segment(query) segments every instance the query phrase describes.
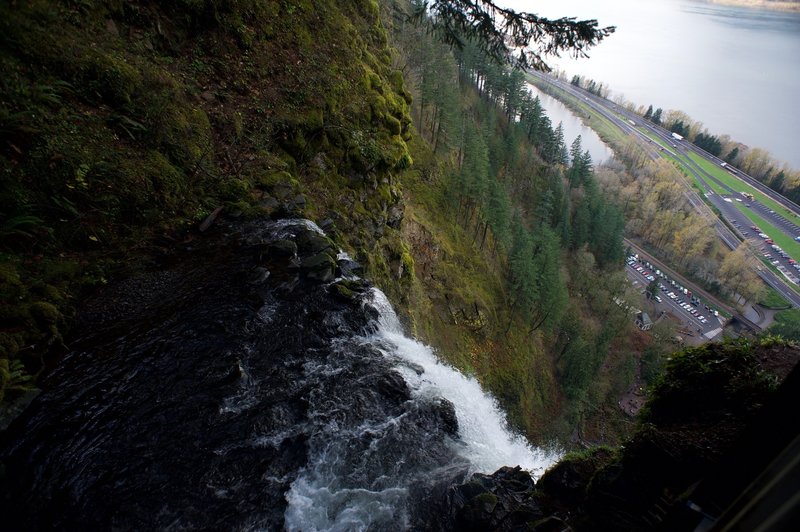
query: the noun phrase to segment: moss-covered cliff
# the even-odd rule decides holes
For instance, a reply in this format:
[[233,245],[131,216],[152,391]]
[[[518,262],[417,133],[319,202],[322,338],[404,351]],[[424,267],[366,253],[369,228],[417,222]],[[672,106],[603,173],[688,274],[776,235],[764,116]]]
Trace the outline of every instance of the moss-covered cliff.
[[341,2],[204,0],[123,2],[99,0],[75,2],[7,2],[0,6],[0,219],[0,389],[15,393],[53,357],[66,350],[62,336],[82,295],[128,269],[147,265],[182,242],[198,237],[198,225],[220,206],[224,215],[306,216],[317,221],[377,277],[408,278],[414,270],[397,229],[404,213],[398,176],[412,161],[406,142],[410,139],[409,94],[394,67],[376,1]]

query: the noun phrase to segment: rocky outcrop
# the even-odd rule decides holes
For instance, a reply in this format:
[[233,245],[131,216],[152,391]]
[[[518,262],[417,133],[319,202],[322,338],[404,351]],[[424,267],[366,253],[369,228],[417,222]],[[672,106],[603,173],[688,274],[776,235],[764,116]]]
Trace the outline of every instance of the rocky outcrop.
[[534,481],[528,472],[519,468],[503,467],[492,475],[474,474],[469,482],[451,488],[447,495],[448,527],[454,530],[475,531],[539,530],[532,525],[546,517],[534,495]]

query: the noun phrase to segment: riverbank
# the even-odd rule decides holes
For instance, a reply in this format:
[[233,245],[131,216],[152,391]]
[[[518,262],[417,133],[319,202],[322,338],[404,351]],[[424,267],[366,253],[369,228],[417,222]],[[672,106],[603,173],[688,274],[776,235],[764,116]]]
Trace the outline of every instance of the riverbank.
[[709,3],[728,6],[743,7],[757,9],[766,9],[778,11],[795,12],[800,12],[800,2],[794,1],[781,1],[759,0],[708,0]]

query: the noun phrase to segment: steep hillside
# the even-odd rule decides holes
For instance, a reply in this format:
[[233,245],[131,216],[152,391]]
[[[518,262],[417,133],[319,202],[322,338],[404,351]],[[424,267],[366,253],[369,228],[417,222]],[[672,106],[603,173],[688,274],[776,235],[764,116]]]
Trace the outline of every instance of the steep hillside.
[[397,175],[412,162],[406,143],[411,137],[408,96],[400,73],[393,69],[376,2],[289,2],[217,0],[176,2],[98,2],[25,2],[0,5],[0,60],[4,74],[0,82],[1,248],[2,388],[13,393],[65,348],[62,335],[82,294],[133,268],[152,266],[154,260],[199,236],[198,225],[222,211],[223,215],[307,216],[317,221],[376,276],[387,275],[391,265],[401,279],[413,268],[397,268],[409,260],[397,232],[403,211]]
[[35,378],[68,351],[74,312],[87,294],[134,271],[153,269],[212,230],[216,217],[306,217],[318,223],[340,246],[365,267],[367,277],[386,292],[411,330],[438,349],[442,358],[479,379],[506,408],[513,423],[535,439],[615,439],[625,426],[613,404],[632,379],[631,355],[638,349],[624,338],[631,321],[611,300],[624,289],[619,272],[621,218],[598,191],[578,142],[571,156],[562,135],[521,91],[522,78],[470,51],[456,55],[396,11],[403,3],[212,0],[37,2],[0,5],[0,62],[6,75],[0,79],[0,220],[0,392],[11,401],[33,386]]

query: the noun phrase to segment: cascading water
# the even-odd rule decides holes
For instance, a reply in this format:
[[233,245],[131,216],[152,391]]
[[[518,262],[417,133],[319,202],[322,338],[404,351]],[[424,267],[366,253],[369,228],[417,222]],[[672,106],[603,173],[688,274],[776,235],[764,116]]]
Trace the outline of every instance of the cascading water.
[[[12,515],[28,528],[199,528],[321,530],[394,530],[435,527],[448,487],[475,472],[491,472],[503,465],[519,465],[537,474],[552,461],[508,429],[501,410],[474,380],[439,362],[429,348],[406,336],[384,295],[350,274],[355,265],[347,256],[327,248],[319,228],[307,221],[279,221],[230,231],[205,252],[197,251],[171,268],[134,280],[103,297],[86,311],[87,332],[48,380],[48,388],[5,435],[0,455],[6,467],[4,515]],[[332,261],[340,278],[328,279],[327,263]]]
[[[415,505],[408,498],[423,484],[430,486],[443,481],[447,484],[464,479],[467,474],[477,472],[492,472],[505,465],[519,465],[533,473],[540,472],[552,463],[552,457],[531,447],[525,439],[509,430],[502,412],[493,398],[485,393],[475,379],[466,377],[453,368],[439,362],[430,348],[404,335],[398,319],[384,294],[373,288],[365,297],[364,304],[378,310],[372,333],[353,339],[362,346],[378,350],[401,376],[410,390],[410,397],[400,414],[358,424],[352,431],[342,430],[335,422],[317,437],[325,443],[312,451],[308,465],[292,485],[287,497],[286,527],[290,530],[330,530],[403,529],[411,526],[408,512]],[[458,430],[444,441],[428,441],[436,431],[413,414],[431,404],[441,406],[443,400],[453,407]],[[342,475],[355,476],[355,485],[342,485]],[[341,345],[339,349],[350,350],[351,346]]]

